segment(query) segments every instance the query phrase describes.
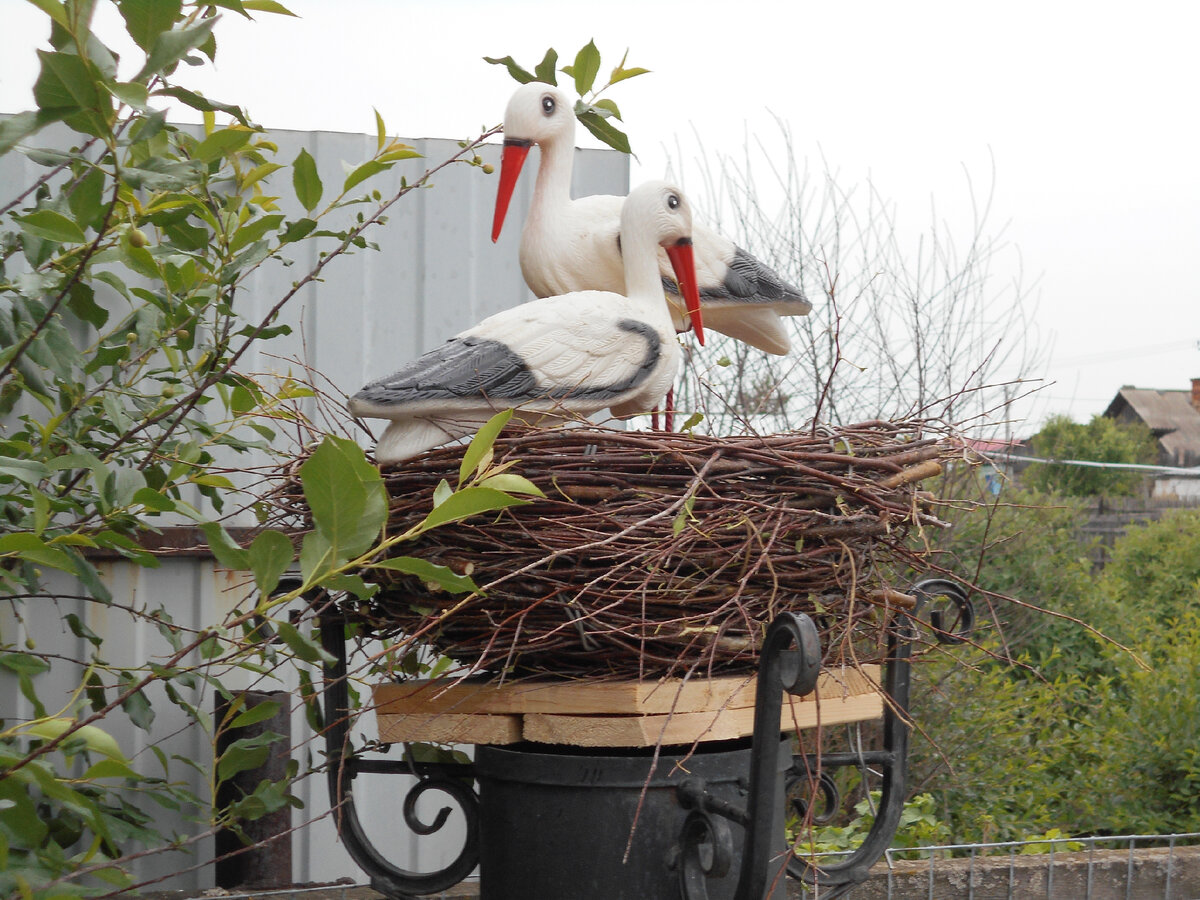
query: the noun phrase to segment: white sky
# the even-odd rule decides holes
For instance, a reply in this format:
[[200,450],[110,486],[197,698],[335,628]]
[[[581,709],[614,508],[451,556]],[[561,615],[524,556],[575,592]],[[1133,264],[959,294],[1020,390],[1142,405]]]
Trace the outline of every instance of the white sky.
[[[818,175],[826,162],[845,188],[870,178],[880,195],[895,202],[901,221],[917,230],[929,221],[932,209],[965,241],[970,224],[968,178],[983,192],[996,174],[990,226],[1013,245],[992,264],[993,277],[1036,282],[1037,328],[1053,349],[1046,388],[1033,416],[1062,411],[1082,420],[1103,409],[1121,385],[1184,389],[1200,371],[1200,172],[1200,2],[941,2],[754,0],[721,3],[609,0],[603,3],[460,0],[283,0],[301,19],[263,15],[252,25],[229,13],[218,30],[218,65],[186,75],[185,83],[218,100],[239,103],[266,127],[373,132],[372,106],[384,116],[391,134],[468,139],[499,120],[515,82],[480,57],[510,55],[531,68],[551,45],[567,58],[592,37],[603,55],[603,74],[629,49],[628,63],[654,70],[613,90],[640,161],[634,164],[633,181],[664,174],[669,156],[682,146],[685,170],[705,151],[737,156],[748,132],[777,137],[776,115],[792,126],[795,153]],[[0,112],[29,108],[38,46],[44,46],[43,16],[23,0],[0,0]]]

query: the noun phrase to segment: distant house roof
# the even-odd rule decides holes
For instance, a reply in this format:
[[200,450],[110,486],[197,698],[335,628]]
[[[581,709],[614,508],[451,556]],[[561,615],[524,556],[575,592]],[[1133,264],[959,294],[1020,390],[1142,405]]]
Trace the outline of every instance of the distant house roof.
[[1139,421],[1146,425],[1158,440],[1164,463],[1177,466],[1200,466],[1200,411],[1193,406],[1193,390],[1161,390],[1123,387],[1105,410],[1104,415],[1122,421]]

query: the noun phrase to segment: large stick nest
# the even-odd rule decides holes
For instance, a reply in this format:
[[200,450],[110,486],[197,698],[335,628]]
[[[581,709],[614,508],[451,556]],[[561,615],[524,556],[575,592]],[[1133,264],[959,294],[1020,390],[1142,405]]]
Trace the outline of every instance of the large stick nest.
[[[399,550],[472,576],[483,590],[479,595],[451,595],[410,576],[374,569],[369,577],[383,587],[370,601],[343,601],[343,612],[378,638],[413,637],[478,670],[631,677],[754,669],[764,627],[782,610],[810,613],[820,627],[827,663],[879,659],[889,610],[908,601],[888,583],[921,566],[913,529],[942,525],[928,510],[916,483],[936,472],[950,445],[921,422],[870,422],[812,433],[726,438],[588,428],[506,432],[495,443],[495,461],[518,460],[515,470],[542,488],[546,499],[436,529]],[[391,500],[388,529],[394,534],[424,520],[441,479],[456,484],[463,448],[437,449],[383,473]]]

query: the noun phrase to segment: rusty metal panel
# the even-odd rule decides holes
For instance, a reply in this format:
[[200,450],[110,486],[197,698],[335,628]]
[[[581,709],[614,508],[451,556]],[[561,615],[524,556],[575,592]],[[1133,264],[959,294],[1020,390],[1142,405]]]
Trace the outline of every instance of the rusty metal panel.
[[[467,164],[453,164],[433,177],[434,188],[413,191],[388,210],[388,222],[367,235],[381,250],[359,250],[330,264],[319,283],[305,287],[280,316],[295,331],[241,361],[244,371],[286,373],[292,355],[321,373],[347,395],[491,313],[529,299],[516,258],[519,235],[532,194],[536,160],[531,160],[516,192],[503,236],[493,246],[489,234],[496,179]],[[10,605],[0,601],[0,632],[5,642],[19,646],[30,636],[40,650],[83,661],[89,646],[63,623],[72,612],[105,641],[104,656],[112,665],[133,667],[164,658],[168,648],[154,623],[78,599],[79,589],[69,578],[47,577],[50,598],[27,601],[18,619]],[[167,559],[159,569],[143,569],[120,562],[101,563],[102,575],[119,606],[164,608],[178,625],[193,630],[215,622],[245,598],[245,579],[203,558]],[[400,806],[408,787],[393,776],[366,775],[358,792],[363,823],[398,865],[421,870],[436,869],[448,862],[460,846],[462,823],[453,819],[435,838],[419,840],[401,820]],[[293,835],[293,879],[299,883],[363,877],[337,841],[322,775],[297,786],[306,808],[293,812],[293,823],[316,820]],[[135,727],[120,713],[104,722],[141,772],[161,774],[152,746],[203,764],[212,758],[211,740],[157,689],[149,694],[156,715],[150,734]],[[345,162],[361,161],[373,151],[375,136],[281,131],[267,135],[280,147],[279,161],[290,162],[303,147],[314,157],[329,200],[340,191]],[[235,300],[251,319],[263,316],[315,262],[319,247],[305,246],[289,268],[271,262],[249,279]],[[628,193],[628,158],[614,151],[576,150],[574,194]],[[278,680],[228,679],[230,687],[291,691],[295,754],[302,764],[320,764],[323,746],[312,738],[297,698],[295,674],[281,670]],[[456,140],[410,140],[423,155],[368,183],[386,197],[458,149]],[[205,837],[189,853],[154,854],[135,864],[140,878],[159,878],[212,858],[213,840]],[[0,204],[46,171],[16,153],[0,157]],[[33,715],[10,674],[0,672],[0,716],[12,722]],[[75,687],[79,669],[57,668],[39,679],[39,690],[48,706]],[[211,865],[157,883],[154,888],[199,889],[213,886]],[[163,833],[198,833],[200,826],[150,804],[148,808]],[[49,129],[34,140],[37,146],[70,146],[69,135]],[[431,822],[443,800],[432,795],[420,801],[418,815]],[[208,789],[200,772],[180,769],[192,791],[203,797]],[[202,709],[212,710],[211,689],[198,688],[187,699]],[[481,148],[480,156],[499,167],[499,144]],[[228,462],[249,468],[261,461],[243,455]],[[374,730],[374,714],[366,714],[361,727]],[[302,215],[301,209],[284,207],[289,216]],[[353,216],[365,205],[338,215]],[[291,178],[286,168],[274,177]]]

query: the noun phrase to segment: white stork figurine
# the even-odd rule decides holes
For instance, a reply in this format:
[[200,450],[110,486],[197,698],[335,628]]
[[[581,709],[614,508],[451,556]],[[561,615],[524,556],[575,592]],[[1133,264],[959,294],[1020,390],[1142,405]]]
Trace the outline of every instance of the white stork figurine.
[[520,420],[535,424],[555,424],[584,417],[607,408],[620,417],[646,412],[658,405],[674,381],[681,355],[670,310],[665,303],[657,253],[663,246],[679,281],[695,331],[703,344],[703,333],[693,260],[691,211],[680,190],[658,180],[640,186],[630,194],[619,217],[624,269],[621,293],[587,289],[532,301],[497,313],[412,362],[393,375],[367,385],[351,399],[349,407],[354,416],[391,419],[374,452],[379,463],[396,462],[456,438],[471,434],[500,409],[516,408]]
[[[603,194],[571,200],[569,193],[573,163],[575,116],[570,96],[555,86],[533,81],[520,87],[509,100],[503,123],[505,138],[492,232],[493,242],[499,237],[515,184],[531,144],[537,143],[542,151],[533,200],[520,242],[520,264],[528,287],[539,297],[584,290],[623,291],[623,273],[618,235],[623,198]],[[773,354],[787,354],[791,343],[780,316],[807,315],[812,306],[799,289],[786,283],[776,273],[720,235],[696,223],[693,227],[696,268],[705,326]],[[660,255],[660,270],[677,329],[687,327],[665,256]]]

